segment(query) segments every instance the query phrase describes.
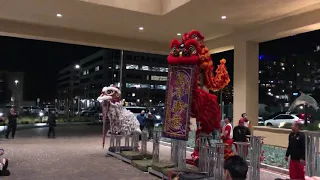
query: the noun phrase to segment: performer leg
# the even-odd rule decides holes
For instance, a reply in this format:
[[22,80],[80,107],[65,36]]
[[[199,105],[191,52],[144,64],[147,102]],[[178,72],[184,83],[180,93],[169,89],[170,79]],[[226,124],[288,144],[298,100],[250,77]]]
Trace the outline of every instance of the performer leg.
[[6,138],[9,138],[9,135],[11,131],[12,125],[10,123],[7,127],[6,136]]
[[48,133],[48,138],[49,138],[52,132],[52,127],[49,126]]
[[52,127],[52,130],[53,138],[55,138],[55,127]]
[[14,139],[17,126],[18,125],[13,125],[12,128],[12,138]]
[[290,160],[289,169],[290,180],[291,179],[301,179],[303,180],[304,178],[304,166],[300,161],[296,160]]

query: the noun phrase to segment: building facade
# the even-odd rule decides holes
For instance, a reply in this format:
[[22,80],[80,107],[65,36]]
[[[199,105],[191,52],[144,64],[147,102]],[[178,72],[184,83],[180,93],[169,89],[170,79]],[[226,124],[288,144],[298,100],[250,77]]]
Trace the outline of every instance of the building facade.
[[0,104],[16,103],[16,105],[18,105],[23,102],[23,91],[24,77],[24,73],[20,72],[16,72],[0,71]]
[[79,81],[80,71],[80,67],[73,65],[69,65],[61,70],[58,74],[57,81],[57,85],[59,104],[61,106],[66,106],[70,107],[76,97],[80,95],[78,90],[79,86],[80,79]]
[[260,57],[259,70],[259,92],[260,102],[268,104],[271,103],[281,104],[286,103],[290,103],[294,101],[300,91],[313,96],[317,96],[317,91],[320,91],[320,75],[319,77],[320,72],[318,69],[320,68],[320,64],[317,60],[320,56],[320,52],[315,52],[309,54],[297,55],[293,54],[278,58],[278,57],[271,58],[269,57]]
[[78,93],[81,99],[86,100],[95,100],[100,93],[103,87],[113,84],[119,87],[122,92],[122,97],[126,102],[138,105],[157,104],[164,102],[168,69],[167,64],[166,56],[160,55],[118,50],[110,49],[104,49],[81,60],[79,64],[80,66]]

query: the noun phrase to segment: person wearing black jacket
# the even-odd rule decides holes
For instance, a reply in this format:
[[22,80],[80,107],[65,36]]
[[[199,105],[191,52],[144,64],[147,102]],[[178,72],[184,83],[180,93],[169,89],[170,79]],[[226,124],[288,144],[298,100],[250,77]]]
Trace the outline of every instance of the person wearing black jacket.
[[[245,122],[242,118],[241,120],[240,118],[238,126],[236,126],[233,130],[233,142],[248,142],[248,137],[246,136],[251,135],[250,129],[249,128],[245,126]],[[238,149],[237,144],[235,144],[236,151]],[[248,152],[247,150],[246,155]]]
[[305,154],[305,137],[304,133],[300,131],[301,127],[301,125],[297,123],[293,123],[292,127],[292,131],[289,136],[289,142],[285,157],[285,159],[287,162],[290,156],[289,170],[289,174],[291,179],[304,179]]
[[145,120],[145,126],[147,129],[149,136],[149,138],[147,139],[149,139],[153,138],[153,134],[155,121],[153,115],[149,112]]
[[18,116],[14,109],[15,108],[11,108],[9,113],[8,116],[8,125],[6,135],[5,137],[8,139],[9,139],[9,135],[12,130],[11,137],[12,135],[12,139],[14,139],[17,126],[17,118]]
[[54,111],[51,111],[50,115],[49,113],[48,122],[49,127],[48,134],[48,138],[50,138],[51,133],[53,136],[53,138],[55,138],[55,134],[56,120],[56,115]]

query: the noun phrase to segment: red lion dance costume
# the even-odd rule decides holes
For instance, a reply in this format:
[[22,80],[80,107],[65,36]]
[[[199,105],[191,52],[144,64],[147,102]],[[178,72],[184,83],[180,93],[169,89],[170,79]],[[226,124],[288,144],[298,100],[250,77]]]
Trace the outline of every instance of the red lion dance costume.
[[[213,63],[210,55],[209,50],[204,44],[204,37],[199,31],[193,30],[188,33],[184,34],[180,43],[179,40],[175,39],[171,42],[171,51],[168,57],[168,63],[171,65],[196,65],[195,79],[198,81],[193,84],[192,94],[191,117],[197,118],[195,119],[200,125],[197,129],[196,134],[196,148],[197,146],[197,142],[199,135],[204,134],[210,134],[216,129],[221,129],[220,123],[221,119],[220,112],[220,108],[215,95],[208,92],[204,90],[199,87],[199,74],[202,74],[203,80],[203,86],[207,88],[211,92],[220,90],[227,86],[230,81],[228,73],[225,66],[226,60],[222,59],[216,71],[216,75],[213,74],[214,68]],[[193,164],[198,158],[199,151],[197,147],[192,154],[193,159],[186,162]],[[225,151],[226,154],[230,152]]]

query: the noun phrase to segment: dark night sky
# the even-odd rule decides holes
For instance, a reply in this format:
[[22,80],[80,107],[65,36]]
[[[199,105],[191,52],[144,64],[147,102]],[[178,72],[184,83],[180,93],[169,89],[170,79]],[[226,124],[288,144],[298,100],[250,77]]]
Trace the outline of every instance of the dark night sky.
[[56,79],[58,71],[67,65],[75,63],[81,59],[99,50],[101,48],[97,48],[75,45],[32,40],[22,39],[7,37],[0,37],[1,53],[0,57],[1,61],[0,69],[14,71],[25,72],[24,85],[24,96],[25,100],[36,100],[37,96],[45,100],[53,100],[56,95]]
[[[57,43],[32,40],[22,39],[7,37],[0,37],[1,53],[1,61],[0,69],[25,72],[25,80],[24,84],[25,92],[24,96],[26,100],[35,100],[38,96],[44,100],[54,100],[56,93],[56,79],[58,71],[65,66],[75,63],[81,59],[99,50],[101,48],[96,48],[76,45]],[[283,55],[292,54],[311,53],[316,46],[320,44],[320,31],[316,31],[307,33],[276,40],[263,43],[260,44],[260,54]],[[232,77],[233,63],[233,51],[228,51],[214,55],[215,64],[217,64],[221,58],[226,58],[228,62],[228,69]]]

